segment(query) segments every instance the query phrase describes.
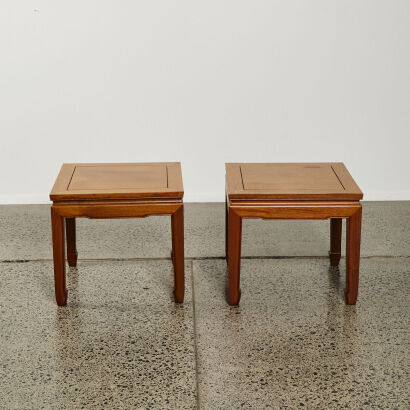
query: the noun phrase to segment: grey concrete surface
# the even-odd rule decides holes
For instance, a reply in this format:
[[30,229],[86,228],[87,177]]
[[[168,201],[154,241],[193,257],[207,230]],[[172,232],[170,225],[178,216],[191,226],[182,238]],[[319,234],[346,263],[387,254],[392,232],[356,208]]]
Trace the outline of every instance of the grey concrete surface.
[[[0,206],[0,409],[153,408],[157,409],[194,408],[208,409],[257,408],[410,408],[409,379],[410,202],[365,202],[359,296],[357,306],[346,306],[343,298],[345,259],[339,269],[330,268],[328,259],[329,225],[327,221],[245,221],[243,230],[242,299],[240,308],[229,307],[226,302],[227,277],[224,257],[224,204],[185,204],[186,293],[184,305],[175,305],[172,298],[173,273],[169,255],[171,243],[169,217],[126,220],[78,220],[78,245],[80,260],[76,269],[68,269],[68,306],[60,308],[55,305],[49,212],[49,206]],[[286,259],[268,259],[285,255]]]
[[68,274],[69,303],[66,307],[57,307],[54,300],[51,262],[0,263],[0,409],[73,409],[181,408],[196,409],[196,394],[195,357],[190,265],[188,263],[186,278],[187,284],[185,304],[181,305],[174,304],[172,297],[173,276],[171,263],[167,261],[85,262],[77,269],[71,268]]
[[357,306],[346,306],[343,299],[344,275],[338,268],[329,268],[328,260],[315,259],[242,260],[242,300],[239,308],[228,306],[226,302],[226,264],[220,260],[195,261],[193,269],[198,353],[198,379],[200,404],[202,409],[275,408],[389,408],[409,408],[409,362],[409,316],[410,258],[372,258],[362,260],[360,294]]
[[[171,244],[170,217],[150,217],[142,219],[97,220],[79,219],[77,224],[79,259],[120,258],[150,258],[169,257]],[[329,244],[329,221],[279,221],[245,220],[243,226],[242,256],[327,256]],[[0,209],[0,260],[19,260],[48,259],[52,257],[49,205],[2,205]],[[363,202],[362,256],[410,256],[410,200],[401,202]],[[185,249],[186,257],[221,257],[225,255],[225,219],[224,203],[186,203],[185,208]]]

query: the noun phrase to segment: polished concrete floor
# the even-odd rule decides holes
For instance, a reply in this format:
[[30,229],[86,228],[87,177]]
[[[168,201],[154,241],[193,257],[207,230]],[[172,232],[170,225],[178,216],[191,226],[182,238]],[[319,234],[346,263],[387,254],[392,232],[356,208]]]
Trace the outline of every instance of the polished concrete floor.
[[243,231],[242,298],[240,308],[229,307],[226,302],[226,264],[224,260],[224,204],[185,204],[186,267],[186,300],[182,306],[172,302],[172,265],[170,261],[170,222],[168,216],[129,220],[79,220],[77,224],[79,260],[78,267],[68,269],[69,303],[60,309],[54,302],[49,213],[49,206],[0,206],[0,409],[167,408],[235,409],[240,408],[410,408],[410,384],[409,366],[410,268],[410,202],[364,202],[360,291],[357,306],[346,306],[343,299],[345,260],[341,261],[340,268],[330,268],[327,256],[329,237],[328,221],[245,221]]

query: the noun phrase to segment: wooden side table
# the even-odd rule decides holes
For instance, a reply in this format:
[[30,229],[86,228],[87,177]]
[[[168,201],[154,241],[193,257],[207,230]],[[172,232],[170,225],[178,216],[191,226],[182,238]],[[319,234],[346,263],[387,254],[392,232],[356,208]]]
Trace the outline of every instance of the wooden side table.
[[66,305],[67,301],[65,262],[65,227],[67,243],[67,257],[69,266],[76,266],[77,259],[75,218],[83,217],[100,219],[107,218],[119,218],[146,217],[152,215],[171,215],[172,239],[172,259],[174,267],[174,298],[176,302],[182,303],[184,299],[184,238],[183,187],[180,163],[125,163],[121,164],[64,164],[61,169],[50,195],[52,202],[51,211],[54,269],[56,302],[60,306]]
[[330,263],[334,266],[339,264],[341,253],[342,218],[347,218],[347,263],[345,299],[347,304],[356,304],[358,292],[362,208],[360,202],[363,194],[347,170],[343,163],[226,163],[226,252],[228,264],[228,300],[230,305],[239,305],[241,293],[240,288],[240,269],[242,218],[283,219],[330,219]]

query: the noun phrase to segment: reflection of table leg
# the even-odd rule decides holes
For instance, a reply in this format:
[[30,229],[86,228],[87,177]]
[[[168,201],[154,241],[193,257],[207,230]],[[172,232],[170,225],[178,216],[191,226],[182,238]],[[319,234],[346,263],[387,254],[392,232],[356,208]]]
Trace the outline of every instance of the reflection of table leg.
[[346,292],[345,290],[346,303],[352,305],[356,304],[358,292],[359,275],[360,255],[361,226],[362,214],[362,208],[360,207],[354,214],[347,219],[347,230],[346,253]]
[[78,254],[76,248],[76,222],[75,218],[66,218],[65,223],[66,221],[66,230],[67,252],[67,258],[69,266],[73,267],[77,266],[77,260]]
[[339,264],[341,256],[341,248],[342,226],[342,218],[330,218],[330,250],[329,252],[330,262],[332,266],[336,266]]
[[65,244],[64,221],[64,217],[59,216],[52,206],[51,211],[52,231],[53,253],[54,267],[55,289],[56,302],[60,306],[66,305],[67,301],[66,276],[65,275]]
[[228,256],[229,254],[228,263],[228,303],[235,306],[239,305],[241,293],[240,288],[240,273],[241,251],[242,220],[242,219],[233,209],[228,209]]
[[174,264],[174,296],[175,302],[182,303],[184,300],[184,216],[183,205],[181,205],[176,212],[171,215],[172,237],[172,257]]

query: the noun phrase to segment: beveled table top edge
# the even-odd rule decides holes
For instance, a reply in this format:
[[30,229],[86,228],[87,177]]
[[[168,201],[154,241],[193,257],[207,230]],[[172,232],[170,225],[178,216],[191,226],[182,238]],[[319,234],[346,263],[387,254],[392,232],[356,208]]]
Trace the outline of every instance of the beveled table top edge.
[[[63,163],[49,196],[50,200],[54,202],[59,202],[66,201],[70,202],[79,201],[108,201],[113,200],[117,201],[122,200],[126,201],[133,200],[137,201],[142,200],[182,200],[184,195],[181,162],[136,162],[134,163]],[[166,165],[172,173],[171,187],[156,189],[157,188],[149,189],[144,188],[138,189],[105,189],[101,190],[97,189],[83,190],[68,190],[71,179],[77,166],[88,166],[92,167],[107,166],[128,166],[138,165],[146,166],[153,165]]]
[[[296,201],[300,200],[327,201],[358,201],[363,199],[363,193],[347,169],[343,162],[282,162],[238,162],[234,163],[225,163],[226,175],[225,174],[226,186],[226,195],[229,200],[233,200],[238,202],[242,200],[247,201]],[[279,165],[329,165],[336,168],[340,173],[336,174],[337,177],[342,179],[344,183],[349,189],[344,192],[327,192],[323,193],[305,192],[298,190],[293,191],[291,189],[287,192],[280,192],[270,191],[269,189],[245,190],[243,186],[240,166],[245,165],[268,165],[272,164]]]
[[127,166],[140,165],[144,166],[153,165],[177,165],[181,166],[181,162],[134,162],[128,163],[130,162],[126,162],[122,163],[63,163],[62,166],[97,166],[95,167],[102,166]]
[[114,196],[114,195],[102,197],[98,197],[94,198],[88,195],[83,197],[68,198],[67,196],[63,195],[50,195],[49,197],[51,202],[55,204],[74,204],[97,203],[101,203],[105,202],[110,203],[141,203],[164,202],[183,202],[184,192],[180,193],[175,193],[175,195],[169,196],[150,196],[147,194],[143,196],[139,195],[135,197]]

